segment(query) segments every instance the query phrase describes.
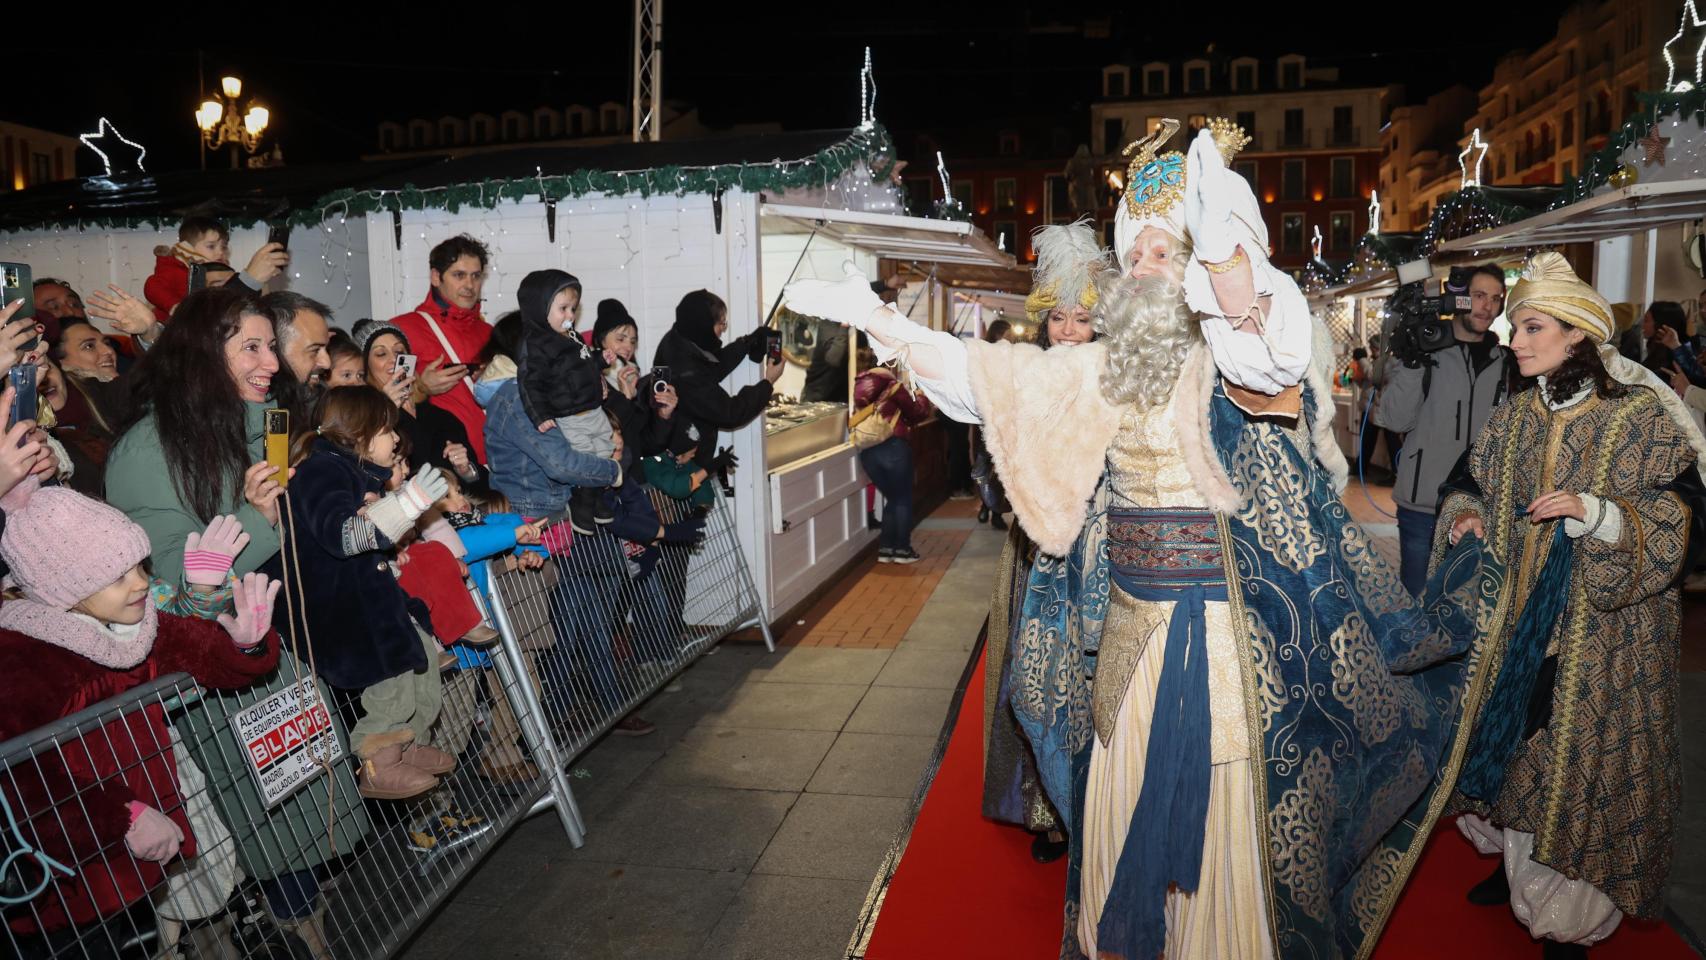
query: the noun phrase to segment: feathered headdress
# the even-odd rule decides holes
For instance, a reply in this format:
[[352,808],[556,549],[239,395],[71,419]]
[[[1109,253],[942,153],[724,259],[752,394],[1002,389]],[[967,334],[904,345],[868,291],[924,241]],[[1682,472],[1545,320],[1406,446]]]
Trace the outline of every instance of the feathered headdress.
[[1089,309],[1097,304],[1096,278],[1101,272],[1113,270],[1111,256],[1100,245],[1087,220],[1081,220],[1068,225],[1050,225],[1039,228],[1034,234],[1033,246],[1037,259],[1033,270],[1032,291],[1026,300],[1027,316],[1032,323],[1042,323],[1049,312],[1062,304],[1075,303]]

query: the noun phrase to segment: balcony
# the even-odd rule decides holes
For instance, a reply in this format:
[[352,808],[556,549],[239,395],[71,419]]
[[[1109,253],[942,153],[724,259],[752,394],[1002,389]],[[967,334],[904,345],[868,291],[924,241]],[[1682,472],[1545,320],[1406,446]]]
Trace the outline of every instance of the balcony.
[[1307,129],[1301,130],[1287,129],[1281,131],[1278,140],[1277,149],[1309,149],[1313,144],[1313,131]]
[[1327,146],[1331,148],[1340,148],[1360,146],[1362,142],[1361,127],[1334,127],[1327,132]]

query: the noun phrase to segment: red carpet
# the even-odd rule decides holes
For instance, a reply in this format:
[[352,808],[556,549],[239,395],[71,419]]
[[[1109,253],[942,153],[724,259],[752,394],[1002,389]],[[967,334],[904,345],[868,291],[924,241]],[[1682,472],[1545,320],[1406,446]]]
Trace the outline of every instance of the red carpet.
[[[966,957],[1053,960],[1059,953],[1065,860],[1041,867],[1029,858],[1030,834],[981,817],[983,668],[974,669],[945,756],[926,797],[884,900],[865,960],[913,960],[924,957]],[[1505,908],[1478,908],[1467,903],[1463,893],[1490,872],[1493,861],[1479,857],[1449,824],[1434,835],[1375,953],[1376,960],[1407,960],[1425,958],[1539,958],[1542,952]],[[1660,923],[1626,922],[1608,941],[1592,950],[1594,960],[1692,960],[1696,955],[1672,929]]]

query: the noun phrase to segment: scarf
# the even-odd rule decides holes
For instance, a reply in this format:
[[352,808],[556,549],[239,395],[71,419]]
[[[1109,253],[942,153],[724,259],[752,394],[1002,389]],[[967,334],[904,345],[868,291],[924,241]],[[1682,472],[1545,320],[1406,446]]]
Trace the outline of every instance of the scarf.
[[25,598],[6,601],[0,608],[0,628],[9,629],[76,654],[109,669],[128,670],[144,662],[151,651],[158,630],[158,615],[153,603],[145,603],[143,619],[136,625],[106,625],[87,615],[58,609],[38,601]]

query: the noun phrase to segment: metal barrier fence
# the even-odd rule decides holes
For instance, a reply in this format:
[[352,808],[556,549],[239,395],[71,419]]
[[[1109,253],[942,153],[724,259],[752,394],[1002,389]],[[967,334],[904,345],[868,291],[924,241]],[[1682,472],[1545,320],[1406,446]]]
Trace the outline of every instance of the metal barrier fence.
[[565,522],[548,529],[545,538],[553,553],[542,570],[516,570],[494,575],[487,598],[504,641],[502,654],[533,681],[517,691],[531,700],[523,714],[544,719],[541,752],[555,757],[551,794],[572,844],[581,846],[584,828],[566,776],[566,765],[632,710],[667,685],[676,674],[730,633],[756,627],[771,651],[775,647],[757,590],[737,539],[729,503],[719,490],[708,508],[695,507],[651,491],[653,504],[663,525],[703,516],[703,534],[695,544],[655,544],[655,556],[607,533],[574,536]]
[[[443,672],[443,705],[431,742],[460,761],[435,789],[408,802],[363,800],[356,790],[360,763],[348,740],[358,693],[333,690],[309,677],[307,661],[286,649],[276,669],[244,690],[206,690],[180,672],[150,682],[0,745],[0,910],[6,922],[4,955],[25,958],[268,958],[362,960],[393,954],[511,827],[532,813],[555,807],[572,843],[580,846],[584,829],[567,779],[567,765],[598,736],[730,632],[756,626],[775,649],[725,501],[719,494],[707,511],[699,542],[661,546],[655,557],[637,556],[610,534],[568,537],[541,570],[494,570],[485,598],[503,638],[485,664]],[[165,814],[185,835],[180,849],[133,849],[127,839],[130,798]],[[665,524],[702,512],[663,497],[656,505]]]

